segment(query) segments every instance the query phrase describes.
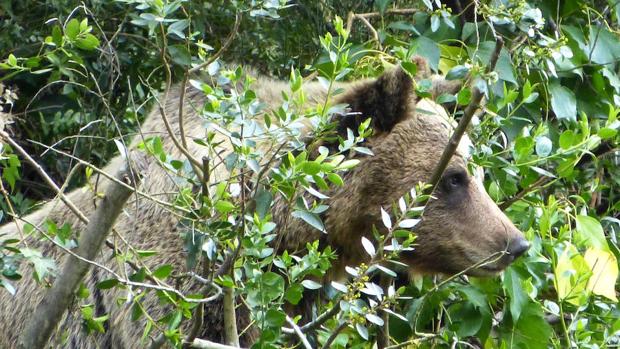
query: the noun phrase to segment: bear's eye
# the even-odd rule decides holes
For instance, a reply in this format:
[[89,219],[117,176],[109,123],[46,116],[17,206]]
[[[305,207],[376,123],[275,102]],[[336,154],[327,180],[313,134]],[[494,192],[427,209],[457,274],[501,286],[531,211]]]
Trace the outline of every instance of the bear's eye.
[[467,183],[467,174],[463,171],[452,171],[447,173],[444,177],[444,186],[448,191],[452,191],[459,188],[464,187]]

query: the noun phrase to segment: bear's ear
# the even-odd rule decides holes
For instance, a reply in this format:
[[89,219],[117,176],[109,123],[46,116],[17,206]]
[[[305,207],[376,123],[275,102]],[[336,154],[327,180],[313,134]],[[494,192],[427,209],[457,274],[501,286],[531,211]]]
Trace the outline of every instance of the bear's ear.
[[413,79],[408,72],[404,71],[400,66],[385,72],[377,79],[362,83],[354,87],[340,98],[338,102],[349,104],[351,113],[339,116],[337,130],[340,135],[346,135],[347,127],[356,133],[359,126],[365,119],[372,118],[372,126],[375,132],[389,132],[398,123],[407,117],[411,107],[411,99],[416,97],[413,91],[413,80],[420,80],[430,77],[430,70],[426,61],[420,57],[415,57],[411,60],[417,65],[417,73]]

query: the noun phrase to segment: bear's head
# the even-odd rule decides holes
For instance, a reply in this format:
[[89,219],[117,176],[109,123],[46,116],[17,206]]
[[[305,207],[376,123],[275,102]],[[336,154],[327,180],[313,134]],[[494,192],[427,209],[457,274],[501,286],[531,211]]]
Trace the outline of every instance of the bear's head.
[[[355,129],[364,119],[371,118],[374,134],[366,143],[375,156],[362,156],[360,164],[348,174],[345,185],[331,193],[330,208],[324,218],[328,232],[326,239],[330,245],[336,247],[344,265],[353,265],[357,261],[367,258],[361,244],[361,236],[371,237],[371,226],[382,227],[380,206],[388,210],[397,200],[420,182],[428,181],[452,135],[453,125],[444,109],[433,101],[417,98],[413,86],[418,79],[431,78],[425,60],[415,58],[419,73],[413,78],[400,68],[388,71],[378,78],[359,83],[348,89],[338,101],[349,105],[353,113],[339,118],[338,130]],[[413,251],[403,252],[401,258],[413,271],[452,274],[464,271],[470,275],[492,275],[502,270],[529,248],[528,242],[488,195],[479,177],[468,172],[468,162],[471,145],[468,138],[464,137],[425,208],[421,222],[413,228],[416,238]],[[455,89],[455,84],[436,77],[433,80],[437,95],[447,89]]]

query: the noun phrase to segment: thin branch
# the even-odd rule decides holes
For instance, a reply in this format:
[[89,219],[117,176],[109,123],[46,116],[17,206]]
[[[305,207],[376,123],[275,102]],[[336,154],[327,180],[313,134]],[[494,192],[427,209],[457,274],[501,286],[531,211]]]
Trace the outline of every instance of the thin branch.
[[329,349],[332,343],[337,337],[340,332],[348,325],[346,321],[343,321],[331,334],[326,341],[322,347],[322,349]]
[[[44,180],[57,194],[61,201],[66,204],[69,209],[84,223],[88,223],[88,219],[66,196],[40,165],[18,144],[14,141],[10,135],[4,131],[0,130],[0,137],[6,140],[9,144],[15,150],[22,156],[26,159],[26,161],[34,167],[36,171]],[[132,187],[129,188],[133,189]]]
[[301,330],[297,324],[287,315],[286,317],[286,321],[290,324],[293,329],[295,333],[299,338],[303,346],[307,349],[312,349],[312,347],[309,342],[305,335]]
[[175,146],[188,160],[192,166],[193,170],[201,182],[202,180],[202,176],[201,171],[199,171],[201,165],[198,159],[197,159],[190,153],[188,149],[184,147],[176,136],[168,119],[166,111],[164,106],[160,103],[158,109],[162,118],[165,127],[167,132]]
[[[474,114],[479,107],[483,97],[483,93],[476,87],[474,87],[470,104],[466,108],[463,116],[459,122],[442,154],[442,155],[431,176],[429,182],[430,186],[427,192],[432,193],[436,187],[456,150]],[[498,60],[504,43],[502,38],[498,36],[496,39],[496,44],[495,49],[492,54],[488,65],[486,71],[488,73],[493,71]]]
[[378,12],[362,13],[357,14],[350,11],[347,18],[346,32],[350,33],[352,29],[352,24],[355,19],[359,19],[369,30],[378,44],[379,50],[383,50],[378,32],[373,26],[368,19],[375,17],[381,17],[385,15],[404,15],[413,14],[419,11],[418,9],[408,8],[410,9],[391,9],[387,10],[383,13]]
[[309,323],[301,327],[302,332],[306,333],[315,329],[322,325],[326,321],[335,315],[340,311],[340,298],[334,299],[334,305],[331,309],[317,317],[316,319]]
[[189,70],[188,73],[191,74],[196,72],[208,66],[220,57],[223,52],[229,47],[237,33],[238,32],[241,20],[241,13],[237,12],[234,25],[232,30],[224,43],[218,51],[214,54],[205,62]]
[[503,211],[510,207],[511,205],[520,200],[526,195],[542,187],[555,178],[549,177],[541,177],[533,183],[499,205],[499,208]]
[[213,342],[207,340],[196,338],[190,343],[188,343],[190,348],[207,349],[240,349],[240,347],[231,346]]
[[[2,195],[8,207],[9,212],[9,216],[16,217],[17,217],[17,215],[12,204],[12,202],[9,197],[9,193],[6,190],[1,180],[0,181],[0,192]],[[24,241],[24,237],[22,228],[21,227],[17,222],[17,220],[14,220],[13,224],[15,224],[17,232],[18,232],[21,241]],[[27,243],[24,245],[28,246]],[[2,235],[0,235],[1,239]],[[11,238],[13,237],[8,237]]]
[[407,347],[411,345],[419,345],[421,342],[435,338],[440,336],[437,334],[417,334],[422,338],[418,338],[407,341],[390,346],[385,349],[397,349]]
[[[129,185],[117,179],[112,175],[86,161],[79,158],[66,152],[57,149],[51,148],[45,144],[32,140],[28,141],[32,143],[47,148],[47,149],[75,160],[80,164],[91,168],[95,172],[101,175],[107,179],[117,184],[131,188]],[[184,213],[191,213],[191,211],[187,209],[156,198],[150,194],[139,190],[135,190],[135,193],[156,203],[166,207],[175,209],[180,211]],[[33,166],[39,166],[37,165],[33,164]],[[87,223],[86,220],[82,222]],[[55,188],[52,186],[53,190]]]
[[356,16],[358,15],[353,15],[353,18],[356,18],[360,20],[369,30],[372,34],[377,43],[379,50],[382,51],[383,49],[378,32],[376,31],[372,25],[368,20],[366,17]]

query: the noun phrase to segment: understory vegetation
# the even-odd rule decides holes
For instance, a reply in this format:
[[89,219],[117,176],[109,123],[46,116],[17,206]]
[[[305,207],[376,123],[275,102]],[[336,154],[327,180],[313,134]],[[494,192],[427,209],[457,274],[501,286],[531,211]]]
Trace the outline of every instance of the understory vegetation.
[[[131,263],[128,280],[111,277],[97,286],[103,291],[156,280],[171,286],[192,271],[209,282],[204,294],[186,296],[204,300],[222,297],[247,307],[261,335],[254,348],[298,347],[369,348],[376,342],[380,348],[615,348],[620,346],[620,310],[618,306],[618,270],[620,227],[620,5],[618,1],[555,0],[423,1],[149,0],[86,1],[74,8],[75,1],[0,1],[0,224],[37,209],[37,204],[58,196],[24,154],[30,154],[55,183],[67,191],[84,185],[107,160],[125,149],[149,111],[157,107],[163,91],[183,83],[206,96],[204,105],[195,106],[205,117],[205,138],[191,141],[217,150],[213,129],[242,129],[229,134],[234,152],[220,162],[234,175],[215,186],[206,185],[203,159],[170,157],[157,137],[147,138],[140,147],[180,180],[169,208],[181,216],[187,256],[186,265],[144,268],[142,262],[158,252],[123,248],[113,263]],[[343,184],[343,173],[358,164],[344,156],[350,152],[368,153],[362,141],[372,133],[367,122],[332,149],[306,144],[298,126],[303,118],[311,119],[317,134],[330,134],[330,118],[345,109],[329,102],[338,92],[335,82],[374,77],[396,65],[416,75],[411,59],[417,55],[426,58],[433,72],[467,82],[457,94],[437,97],[458,121],[478,90],[484,94],[484,102],[474,115],[467,131],[473,143],[472,163],[485,169],[484,187],[532,245],[528,252],[496,277],[416,276],[404,281],[397,277],[399,251],[415,247],[415,229],[428,196],[423,183],[383,212],[383,227],[372,228],[375,239],[363,241],[370,263],[347,266],[348,280],[323,286],[318,282],[339,252],[310,243],[305,254],[275,253],[272,242],[277,236],[271,208],[280,199],[293,208],[292,215],[323,232],[324,190]],[[137,319],[145,320],[144,347],[157,340],[176,347],[210,345],[181,329],[185,323],[197,323],[204,306],[161,288],[143,288],[158,295],[171,309],[165,317],[153,318],[140,305],[141,297],[123,301]],[[22,278],[18,266],[26,263],[43,288],[49,286],[59,271],[55,262],[21,241],[0,236],[0,292],[14,293]],[[267,114],[251,87],[251,78],[241,66],[290,82],[291,91],[282,107]],[[49,222],[44,235],[31,228],[29,233],[40,239],[50,238],[68,249],[75,247],[78,234],[62,222]],[[104,331],[108,318],[79,297],[88,291],[80,288],[75,306],[81,310],[84,331]],[[314,304],[314,319],[308,324],[286,312],[309,291],[322,288],[323,300]],[[329,91],[327,99],[315,109],[305,111],[302,84],[316,79]],[[486,70],[499,41],[504,43],[493,72]],[[416,81],[417,95],[430,96],[430,81]],[[298,195],[301,188],[315,198],[311,203]],[[259,134],[257,125],[279,125]],[[267,159],[258,144],[271,144]],[[231,267],[223,273],[216,272],[225,260]],[[217,79],[221,84],[207,84],[207,77]]]

